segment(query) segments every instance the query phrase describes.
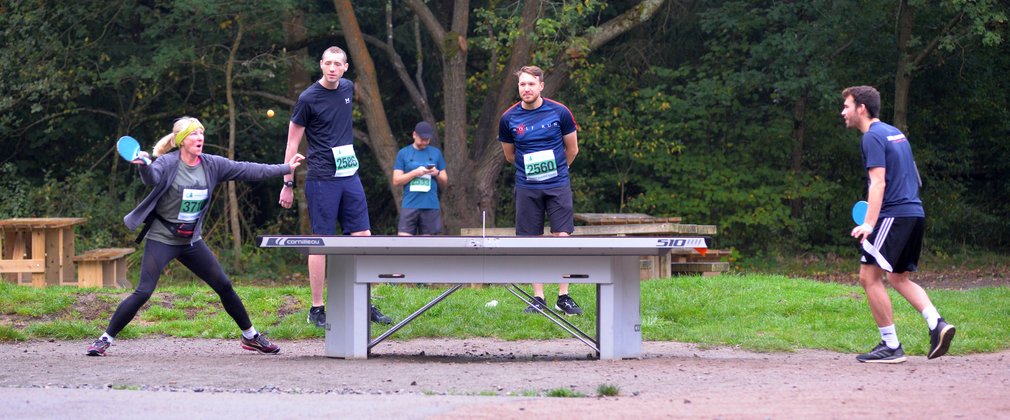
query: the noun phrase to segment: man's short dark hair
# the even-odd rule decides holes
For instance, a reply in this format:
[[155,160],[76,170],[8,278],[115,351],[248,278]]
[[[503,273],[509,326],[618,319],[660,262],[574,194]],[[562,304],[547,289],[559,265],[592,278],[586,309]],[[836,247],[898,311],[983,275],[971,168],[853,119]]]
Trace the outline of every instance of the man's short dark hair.
[[865,105],[869,118],[879,118],[880,100],[880,94],[876,89],[870,86],[854,86],[846,88],[842,92],[842,98],[845,99],[852,95],[855,106]]
[[519,70],[515,72],[515,76],[519,77],[522,73],[526,73],[531,75],[537,78],[539,82],[543,82],[544,71],[540,68],[536,66],[522,66]]

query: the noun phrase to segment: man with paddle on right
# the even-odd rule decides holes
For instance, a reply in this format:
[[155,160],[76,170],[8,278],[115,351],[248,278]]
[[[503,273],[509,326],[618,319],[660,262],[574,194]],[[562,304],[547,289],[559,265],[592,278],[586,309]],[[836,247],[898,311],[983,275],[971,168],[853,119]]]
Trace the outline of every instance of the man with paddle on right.
[[861,147],[869,182],[865,220],[851,231],[851,236],[860,240],[862,253],[859,277],[881,336],[881,342],[872,350],[856,357],[857,361],[871,363],[900,363],[907,360],[894,327],[892,303],[882,280],[885,273],[888,281],[925,319],[929,328],[930,342],[927,359],[943,356],[948,350],[955,333],[955,327],[945,322],[921,287],[909,279],[909,273],[916,271],[923,238],[925,213],[918,193],[919,179],[910,145],[904,134],[896,128],[879,120],[880,96],[877,90],[869,86],[857,86],[843,89],[844,106],[841,114],[847,128],[857,129],[863,133]]

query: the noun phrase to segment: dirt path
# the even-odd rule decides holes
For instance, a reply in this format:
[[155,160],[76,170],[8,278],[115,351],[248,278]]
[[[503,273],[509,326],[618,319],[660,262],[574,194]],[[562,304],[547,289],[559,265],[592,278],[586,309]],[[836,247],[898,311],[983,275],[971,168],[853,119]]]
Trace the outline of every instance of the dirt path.
[[[694,416],[701,417],[877,417],[894,414],[904,417],[1004,416],[1010,409],[1010,352],[964,356],[949,356],[931,361],[916,356],[897,366],[857,364],[852,355],[820,351],[785,353],[757,353],[725,348],[704,350],[692,345],[668,342],[645,342],[643,359],[616,361],[586,360],[587,347],[574,340],[512,342],[484,339],[387,341],[378,346],[370,360],[344,360],[322,357],[322,341],[280,342],[282,353],[271,357],[241,350],[236,341],[159,338],[117,341],[105,358],[83,357],[84,342],[43,341],[0,345],[0,402],[13,418],[44,418],[74,410],[100,409],[116,416],[212,417],[236,414],[233,410],[256,409],[290,418],[329,413],[344,417],[454,418],[551,416],[560,409],[573,418]],[[547,398],[528,395],[564,388],[594,397],[600,384],[618,385],[621,396],[604,398]]]

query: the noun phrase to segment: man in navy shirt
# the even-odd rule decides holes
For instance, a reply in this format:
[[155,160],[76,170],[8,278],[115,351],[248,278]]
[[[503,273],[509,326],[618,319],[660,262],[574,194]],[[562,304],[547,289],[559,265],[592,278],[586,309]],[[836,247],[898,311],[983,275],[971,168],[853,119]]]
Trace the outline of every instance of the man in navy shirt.
[[[335,46],[325,50],[319,63],[323,76],[299,95],[290,119],[285,156],[289,158],[297,153],[303,134],[308,138],[307,169],[305,192],[313,234],[335,235],[338,219],[344,235],[371,236],[366,197],[358,173],[359,164],[354,150],[352,130],[353,82],[342,77],[349,68],[346,52]],[[307,320],[321,328],[326,327],[323,296],[326,257],[322,255],[308,255],[308,266],[312,303]],[[279,201],[281,207],[290,208],[293,201],[294,174],[285,175]],[[369,315],[373,322],[392,323],[390,319],[373,306]]]
[[420,235],[438,235],[442,229],[438,193],[438,187],[446,188],[448,178],[445,161],[439,148],[429,145],[434,131],[429,123],[422,121],[416,125],[412,134],[413,143],[399,150],[395,161],[392,182],[394,186],[403,186],[403,196],[397,234],[403,236]]
[[[569,167],[578,153],[577,126],[571,111],[562,103],[540,96],[544,86],[542,69],[534,66],[524,66],[517,73],[519,94],[522,100],[505,111],[500,120],[498,137],[506,160],[515,165],[516,236],[538,236],[543,234],[545,211],[549,219],[552,236],[569,236],[574,230],[574,215],[572,195],[569,178]],[[569,315],[581,315],[582,310],[568,294],[569,284],[559,284],[559,294],[555,308]],[[535,313],[546,306],[543,284],[534,283],[534,306],[526,307],[525,312]]]
[[903,349],[896,335],[891,301],[882,279],[885,273],[890,284],[925,318],[930,333],[930,347],[926,357],[932,359],[944,355],[948,350],[955,333],[955,327],[945,322],[923,289],[909,279],[909,273],[916,271],[923,237],[925,213],[918,194],[919,176],[908,140],[904,134],[896,128],[879,120],[880,96],[877,90],[869,86],[859,86],[843,89],[844,107],[841,113],[847,128],[857,129],[863,133],[861,147],[865,165],[868,172],[868,207],[864,223],[852,229],[851,236],[861,241],[860,280],[881,336],[881,341],[872,351],[857,356],[857,361],[875,363],[900,363],[906,360]]

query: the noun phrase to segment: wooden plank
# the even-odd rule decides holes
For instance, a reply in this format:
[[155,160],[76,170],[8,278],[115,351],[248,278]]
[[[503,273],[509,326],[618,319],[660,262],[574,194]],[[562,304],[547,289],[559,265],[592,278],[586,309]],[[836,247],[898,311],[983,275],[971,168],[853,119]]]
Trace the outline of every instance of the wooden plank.
[[[724,256],[730,255],[732,251],[727,249],[709,249],[706,251],[706,255],[709,256],[713,255]],[[671,249],[671,253],[675,254],[684,255],[700,255],[700,253],[693,249],[685,249],[677,248],[675,249]]]
[[61,284],[61,277],[62,268],[60,264],[60,250],[61,246],[60,241],[60,234],[59,229],[41,229],[44,235],[45,244],[46,266],[45,276],[47,287]]
[[[13,249],[15,234],[15,232],[9,231],[0,231],[0,261],[9,260],[13,260]],[[0,269],[0,276],[3,280],[17,284],[19,274],[2,273]]]
[[681,272],[721,272],[729,269],[729,262],[689,262],[687,263],[672,263],[671,267],[671,271],[676,273]]
[[24,259],[20,260],[0,260],[0,272],[7,273],[42,273],[46,270],[44,266],[45,262],[44,260],[29,259]]
[[111,284],[107,284],[106,287],[130,287],[130,284],[127,280],[127,273],[128,267],[125,258],[121,258],[112,262],[114,271],[114,275]]
[[86,218],[13,218],[0,220],[0,229],[5,228],[28,229],[34,230],[35,229],[58,228],[69,227],[85,223]]
[[583,222],[590,225],[627,224],[652,223],[678,223],[683,219],[679,217],[657,217],[641,213],[574,213],[575,220]]
[[39,273],[33,273],[31,283],[33,287],[44,287],[48,284],[47,273],[50,268],[47,260],[45,260],[46,249],[45,232],[44,230],[33,230],[31,233],[31,258],[45,261],[45,272]]
[[[649,224],[611,225],[589,226],[576,226],[573,236],[604,236],[627,235],[657,235],[678,234],[701,235],[716,235],[717,227],[713,225],[703,225],[668,223]],[[515,228],[501,227],[503,228],[488,228],[484,230],[480,228],[461,228],[461,236],[483,236],[499,236],[515,236]],[[550,235],[550,228],[545,226],[544,235]]]
[[78,265],[78,287],[94,287],[98,288],[102,287],[102,270],[101,263],[96,261],[91,261],[87,262],[83,262]]
[[76,256],[72,257],[72,261],[76,262],[89,261],[109,261],[124,257],[135,252],[135,248],[101,248],[99,249],[93,249]]
[[60,237],[59,257],[60,265],[60,284],[65,285],[76,285],[75,269],[72,258],[75,254],[74,232],[73,227],[60,228],[59,238]]

